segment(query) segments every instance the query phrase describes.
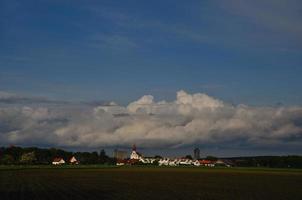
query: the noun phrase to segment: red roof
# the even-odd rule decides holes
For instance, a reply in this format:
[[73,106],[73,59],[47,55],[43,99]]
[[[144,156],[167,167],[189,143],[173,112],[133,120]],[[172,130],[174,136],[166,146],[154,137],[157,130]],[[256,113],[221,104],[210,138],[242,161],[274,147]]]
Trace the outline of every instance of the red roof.
[[215,162],[208,160],[200,160],[199,163],[202,164],[213,164]]
[[60,157],[55,157],[57,158],[54,158],[53,162],[58,162],[64,159]]
[[129,159],[128,162],[128,164],[135,164],[139,162],[139,160],[137,159]]
[[117,162],[118,163],[130,164],[130,165],[138,163],[140,161],[137,159],[118,159]]
[[121,159],[117,159],[116,163],[117,162],[118,163],[122,163],[126,164],[128,161],[129,160]]
[[[76,156],[72,156],[69,160],[69,162],[73,162],[74,163],[78,162],[76,158],[74,157]],[[76,160],[72,161],[73,157],[75,159]]]

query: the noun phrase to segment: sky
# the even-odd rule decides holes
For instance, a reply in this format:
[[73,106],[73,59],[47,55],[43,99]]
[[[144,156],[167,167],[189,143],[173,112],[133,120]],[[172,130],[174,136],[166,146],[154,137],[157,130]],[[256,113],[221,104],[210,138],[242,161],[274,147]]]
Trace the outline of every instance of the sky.
[[[186,1],[176,0],[158,1],[130,0],[126,1],[42,0],[0,0],[0,145],[16,144],[23,145],[54,146],[79,149],[104,147],[109,148],[130,146],[135,142],[147,151],[164,148],[166,152],[183,152],[191,151],[191,146],[202,146],[204,152],[223,155],[256,154],[302,154],[302,114],[301,110],[302,102],[302,4],[300,0],[222,0]],[[188,100],[182,101],[178,94],[184,94]],[[230,147],[230,143],[235,142],[235,147]],[[266,124],[259,123],[260,117]],[[166,112],[159,111],[158,106]]]

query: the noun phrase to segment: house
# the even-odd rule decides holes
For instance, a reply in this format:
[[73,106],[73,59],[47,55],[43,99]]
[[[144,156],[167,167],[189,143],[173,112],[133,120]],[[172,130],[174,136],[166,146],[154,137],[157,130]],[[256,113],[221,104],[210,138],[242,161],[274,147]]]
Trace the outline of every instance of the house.
[[128,163],[128,160],[124,159],[117,159],[116,164],[118,166],[122,166]]
[[60,165],[65,164],[65,160],[64,159],[60,157],[56,157],[56,159],[55,157],[52,163],[54,165]]
[[171,164],[172,165],[177,163],[172,162],[170,159],[166,158],[163,158],[158,161],[160,167],[161,166],[169,166]]
[[74,164],[75,165],[79,164],[78,160],[74,157],[76,156],[72,156],[69,161],[70,164]]
[[135,165],[139,164],[140,161],[137,159],[119,159],[116,161],[116,165],[118,166],[129,165]]
[[215,166],[230,167],[234,166],[234,163],[232,161],[225,159],[219,159],[215,162]]
[[182,157],[179,161],[179,164],[182,165],[192,165],[193,163],[191,159],[183,158]]
[[171,159],[173,160],[169,160],[168,165],[171,166],[178,166],[179,165],[179,161],[176,159]]
[[127,159],[127,164],[130,165],[135,165],[139,164],[139,160],[137,159],[129,159],[128,161]]
[[142,156],[139,160],[141,163],[146,164],[152,164],[157,160],[154,158],[142,158]]
[[200,160],[199,162],[201,166],[211,167],[215,167],[215,162],[214,161],[206,160]]
[[167,158],[163,158],[158,161],[159,166],[178,166],[179,164],[179,159],[171,159]]
[[193,163],[194,166],[198,166],[197,167],[201,165],[199,161],[200,160],[195,160]]
[[229,159],[223,159],[223,160],[227,167],[233,167],[237,165],[231,160]]

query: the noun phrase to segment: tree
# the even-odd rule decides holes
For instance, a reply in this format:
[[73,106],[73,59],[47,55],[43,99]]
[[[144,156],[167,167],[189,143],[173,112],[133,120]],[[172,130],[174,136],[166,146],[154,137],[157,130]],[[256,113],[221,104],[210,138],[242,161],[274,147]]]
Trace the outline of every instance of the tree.
[[77,152],[74,154],[77,158],[79,162],[80,161],[81,164],[97,164],[99,161],[99,156],[97,152],[91,152],[93,153],[87,152]]
[[15,160],[14,160],[13,156],[7,154],[3,155],[3,156],[1,160],[1,164],[14,164]]
[[99,160],[99,156],[97,152],[94,152],[90,153],[90,157],[89,155],[90,159],[89,157],[90,162],[89,160],[90,164],[97,164]]
[[30,152],[28,153],[23,153],[20,160],[20,163],[27,164],[34,164],[37,160],[35,154],[35,152]]
[[158,166],[159,164],[159,160],[155,160],[151,165]]
[[206,160],[215,161],[219,160],[218,159],[217,157],[212,156],[208,156],[207,155]]
[[192,160],[193,159],[191,155],[186,155],[185,158],[188,159]]
[[104,164],[107,163],[109,158],[106,154],[105,150],[103,148],[100,152],[99,159],[100,164]]
[[18,163],[16,162],[20,160],[19,159],[23,152],[23,149],[21,147],[11,146],[7,148],[6,149],[4,152],[4,154],[7,154],[12,156],[14,160],[15,163]]
[[191,155],[186,155],[185,158],[188,159],[192,160],[193,159]]

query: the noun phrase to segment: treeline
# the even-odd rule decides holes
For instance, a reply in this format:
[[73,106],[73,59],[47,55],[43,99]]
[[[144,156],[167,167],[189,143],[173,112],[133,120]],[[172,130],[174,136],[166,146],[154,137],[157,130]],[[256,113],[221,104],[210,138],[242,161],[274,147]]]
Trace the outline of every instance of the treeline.
[[261,167],[280,168],[302,168],[302,156],[290,155],[288,156],[263,156],[247,157],[243,157],[227,158],[230,160],[236,165],[234,166],[243,167]]
[[116,162],[114,158],[108,157],[103,149],[99,152],[71,152],[60,149],[52,148],[48,149],[44,149],[35,147],[31,147],[25,148],[12,146],[7,148],[3,147],[0,148],[0,164],[5,165],[9,165],[16,164],[14,165],[23,164],[35,164],[44,165],[51,164],[54,158],[59,157],[63,158],[68,164],[69,159],[73,156],[82,164],[115,164]]

